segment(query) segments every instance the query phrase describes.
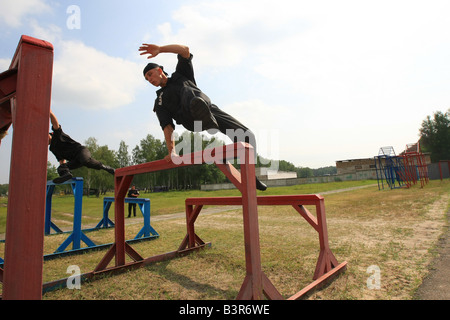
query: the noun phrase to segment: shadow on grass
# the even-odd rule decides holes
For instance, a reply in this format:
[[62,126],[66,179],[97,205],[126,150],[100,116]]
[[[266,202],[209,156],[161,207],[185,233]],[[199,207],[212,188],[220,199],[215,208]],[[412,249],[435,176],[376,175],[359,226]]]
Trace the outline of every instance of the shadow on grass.
[[[167,267],[171,261],[169,259],[168,261],[163,261],[147,268],[169,281],[178,283],[181,286],[188,290],[193,290],[198,292],[200,296],[200,300],[203,297],[210,297],[214,296],[218,299],[235,299],[238,294],[238,290],[234,289],[225,290],[216,287],[209,284],[199,282],[192,279],[185,275],[180,274],[168,268]],[[194,272],[198,272],[196,269]]]

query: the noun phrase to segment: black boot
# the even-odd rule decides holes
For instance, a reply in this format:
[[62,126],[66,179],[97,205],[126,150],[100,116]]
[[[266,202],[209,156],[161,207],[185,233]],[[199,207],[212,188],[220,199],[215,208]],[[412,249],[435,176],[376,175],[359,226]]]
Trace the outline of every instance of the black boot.
[[104,165],[102,164],[101,170],[102,169],[113,175],[115,174],[115,169],[109,166]]
[[73,175],[69,172],[61,176],[54,179],[53,178],[53,183],[58,184],[60,184],[73,178]]
[[62,164],[57,168],[57,171],[59,175],[60,176],[54,179],[53,178],[53,183],[58,184],[60,184],[64,182],[73,178],[73,176],[68,167],[66,163]]
[[260,190],[261,191],[265,191],[267,189],[267,185],[263,183],[257,178],[256,179],[256,189]]
[[198,120],[202,121],[202,125],[204,130],[213,129],[219,129],[218,123],[215,118],[212,114],[209,108],[207,103],[201,97],[196,97],[191,100],[190,105],[190,109],[192,117],[193,115],[194,120]]

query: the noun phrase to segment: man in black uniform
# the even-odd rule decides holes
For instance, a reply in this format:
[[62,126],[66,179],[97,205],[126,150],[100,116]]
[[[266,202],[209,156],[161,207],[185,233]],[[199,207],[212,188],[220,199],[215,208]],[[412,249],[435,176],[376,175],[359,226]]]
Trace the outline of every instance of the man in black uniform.
[[[133,185],[129,191],[127,197],[133,198],[137,198],[139,196],[139,192],[135,187],[135,185]],[[133,208],[134,217],[136,217],[136,203],[129,203],[128,206],[128,218],[132,217],[131,216],[131,212]]]
[[[173,120],[182,125],[187,129],[191,131],[199,131],[213,129],[217,129],[228,136],[235,142],[240,141],[249,143],[256,149],[256,140],[254,134],[245,126],[233,117],[218,108],[216,105],[212,104],[208,96],[199,89],[196,84],[192,62],[193,55],[189,51],[188,47],[180,45],[174,45],[160,46],[152,44],[143,44],[139,49],[141,55],[149,54],[149,58],[154,58],[160,53],[170,53],[177,54],[178,62],[175,71],[170,78],[161,65],[153,63],[149,63],[144,69],[143,73],[146,80],[156,87],[161,87],[157,92],[157,97],[155,102],[153,111],[156,113],[163,131],[169,154],[164,158],[170,162],[172,155],[176,155],[175,150],[175,143],[172,136],[175,126]],[[266,190],[267,186],[256,178],[256,187],[260,190]],[[197,128],[195,124],[197,121],[201,122],[201,127]],[[256,160],[256,150],[255,152],[255,162]]]
[[104,165],[99,161],[92,158],[90,152],[86,147],[75,141],[63,131],[56,117],[52,111],[50,111],[50,118],[53,132],[49,134],[49,148],[61,165],[57,169],[59,176],[52,181],[57,184],[62,183],[72,178],[73,176],[70,170],[76,169],[84,166],[98,170],[104,170],[113,175],[115,170],[108,166]]

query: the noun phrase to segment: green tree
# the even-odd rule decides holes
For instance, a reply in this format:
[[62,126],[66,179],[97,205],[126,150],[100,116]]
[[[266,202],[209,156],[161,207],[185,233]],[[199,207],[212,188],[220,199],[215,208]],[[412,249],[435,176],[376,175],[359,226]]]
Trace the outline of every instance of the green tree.
[[145,162],[145,160],[142,156],[142,153],[139,146],[135,146],[132,151],[132,164],[137,165],[135,164],[140,164]]
[[314,176],[313,170],[308,167],[299,167],[301,168],[297,168],[297,177],[300,178],[306,178]]
[[448,111],[444,113],[438,111],[434,113],[433,118],[427,115],[427,119],[422,122],[422,126],[420,129],[420,141],[422,152],[430,152],[432,162],[437,162],[440,160],[450,160],[450,108]]
[[279,171],[285,171],[287,172],[296,171],[296,169],[295,165],[289,162],[284,160],[280,160],[279,163]]
[[[133,164],[140,164],[157,160],[161,159],[167,154],[165,143],[162,143],[159,139],[155,139],[152,135],[148,134],[145,138],[141,140],[139,146],[137,146],[133,149],[132,154]],[[167,186],[169,179],[170,174],[165,171],[160,171],[162,172],[148,173],[144,174],[135,176],[133,182],[136,185],[141,188],[153,188],[156,186],[163,185]]]
[[[84,188],[89,189],[97,189],[104,194],[108,189],[114,189],[114,180],[110,174],[103,170],[98,170],[90,169],[86,167],[82,167],[73,171],[74,176],[82,177],[84,181]],[[109,150],[108,146],[99,146],[96,138],[91,137],[86,140],[84,144],[89,150],[93,158],[105,164],[115,168],[118,167],[118,162],[116,152],[112,150]]]
[[120,141],[119,149],[117,153],[117,159],[119,167],[126,167],[130,165],[131,161],[131,159],[128,153],[128,147],[125,143],[124,141]]
[[318,176],[331,175],[337,174],[337,168],[334,166],[330,166],[326,167],[322,167],[317,169],[312,169],[314,176]]
[[[90,169],[93,177],[93,182],[94,188],[99,189],[102,194],[105,194],[108,189],[114,189],[114,180],[111,174],[103,170],[94,170]],[[99,146],[93,155],[93,157],[100,161],[104,164],[113,167],[117,167],[118,165],[116,154],[113,150],[109,150],[108,146]]]
[[57,168],[49,162],[47,162],[47,180],[52,180],[57,177],[58,177]]
[[0,196],[6,195],[8,192],[9,188],[9,184],[1,184],[0,187]]

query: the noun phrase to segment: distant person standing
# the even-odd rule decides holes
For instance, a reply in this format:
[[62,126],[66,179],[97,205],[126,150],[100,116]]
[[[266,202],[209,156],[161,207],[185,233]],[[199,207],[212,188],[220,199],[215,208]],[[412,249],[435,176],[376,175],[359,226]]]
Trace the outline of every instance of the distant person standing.
[[[134,184],[129,191],[127,197],[132,198],[136,198],[139,196],[139,192],[136,188]],[[128,206],[128,213],[129,211],[128,218],[132,217],[131,216],[131,212],[133,207],[134,215],[135,218],[136,216],[136,203],[129,203]]]

